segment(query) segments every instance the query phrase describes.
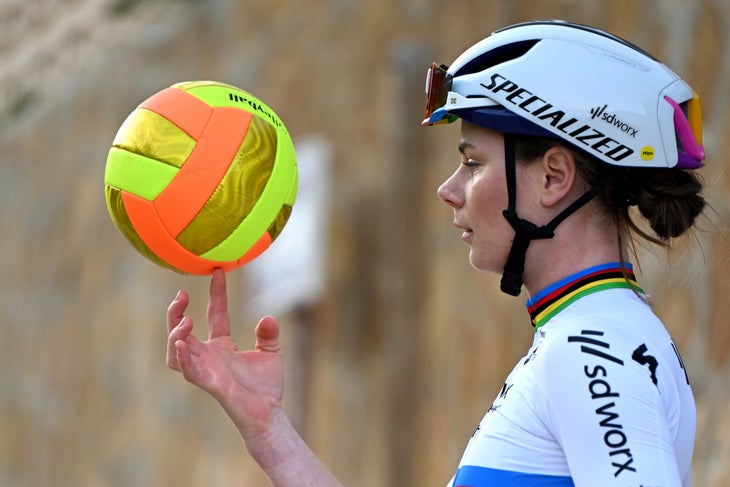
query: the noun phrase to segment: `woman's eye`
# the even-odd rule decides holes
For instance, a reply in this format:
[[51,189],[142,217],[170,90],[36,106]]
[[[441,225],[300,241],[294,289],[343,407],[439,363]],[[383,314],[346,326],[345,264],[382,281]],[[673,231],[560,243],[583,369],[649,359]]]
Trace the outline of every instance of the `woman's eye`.
[[476,161],[472,159],[469,159],[465,161],[462,161],[462,164],[467,167],[472,168],[478,167],[480,164]]

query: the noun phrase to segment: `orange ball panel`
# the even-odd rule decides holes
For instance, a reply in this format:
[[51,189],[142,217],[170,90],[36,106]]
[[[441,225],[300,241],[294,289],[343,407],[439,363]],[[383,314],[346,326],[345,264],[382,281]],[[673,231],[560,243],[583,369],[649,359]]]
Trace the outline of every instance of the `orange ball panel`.
[[198,98],[180,89],[170,87],[159,92],[142,102],[139,106],[154,112],[173,122],[195,140],[199,140],[205,128],[212,113],[213,108]]
[[169,233],[155,210],[153,203],[126,192],[122,192],[122,199],[130,221],[142,241],[158,256],[170,265],[184,272],[195,274],[210,274],[214,268],[219,267],[227,271],[234,269],[239,265],[235,262],[215,262],[200,257],[184,249]]
[[[201,138],[186,161],[172,180],[154,201],[154,205],[170,233],[175,237],[187,226],[208,200],[220,183],[236,153],[246,133],[252,117],[252,113],[232,108],[222,107],[214,110],[205,130],[205,134]],[[239,135],[232,138],[230,128],[232,126],[241,127],[235,132]]]
[[268,232],[265,232],[262,236],[241,258],[237,260],[236,266],[241,266],[249,262],[257,257],[265,251],[269,247],[272,242],[272,238]]

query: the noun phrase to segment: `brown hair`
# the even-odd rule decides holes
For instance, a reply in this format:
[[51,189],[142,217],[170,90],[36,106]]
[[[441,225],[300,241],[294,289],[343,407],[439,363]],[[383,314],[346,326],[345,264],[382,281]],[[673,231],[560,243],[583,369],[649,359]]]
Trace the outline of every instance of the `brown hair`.
[[[632,251],[634,246],[634,235],[661,246],[668,246],[671,239],[680,236],[689,230],[705,207],[705,198],[700,194],[704,186],[696,173],[678,168],[644,168],[620,167],[604,163],[582,151],[558,139],[528,136],[515,136],[516,160],[528,161],[542,156],[549,148],[557,145],[567,148],[574,156],[578,173],[590,189],[600,181],[610,182],[597,196],[598,202],[617,227],[619,242],[619,255],[623,257],[625,249],[625,236]],[[632,218],[628,208],[635,205],[648,222],[653,234],[642,229]]]

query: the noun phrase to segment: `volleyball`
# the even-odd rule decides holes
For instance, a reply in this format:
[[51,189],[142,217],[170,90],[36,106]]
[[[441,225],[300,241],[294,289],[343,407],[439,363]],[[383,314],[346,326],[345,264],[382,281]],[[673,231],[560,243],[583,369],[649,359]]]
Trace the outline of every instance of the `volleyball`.
[[279,235],[288,221],[296,196],[298,177],[294,147],[286,127],[273,110],[252,94],[230,85],[212,81],[193,81],[175,84],[154,94],[138,105],[120,126],[107,156],[104,179],[106,204],[113,223],[120,232],[141,254],[157,264],[184,274],[211,274],[216,267],[229,271],[246,264],[264,252]]

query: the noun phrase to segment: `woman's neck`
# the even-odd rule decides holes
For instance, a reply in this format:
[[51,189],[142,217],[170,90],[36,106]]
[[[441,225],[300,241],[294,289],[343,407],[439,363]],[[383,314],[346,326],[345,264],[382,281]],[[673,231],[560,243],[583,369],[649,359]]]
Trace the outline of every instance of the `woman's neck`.
[[615,226],[604,219],[598,218],[590,211],[579,211],[568,218],[559,225],[553,238],[533,241],[528,250],[523,278],[525,287],[530,297],[551,284],[563,278],[587,268],[597,265],[621,260],[617,231]]

